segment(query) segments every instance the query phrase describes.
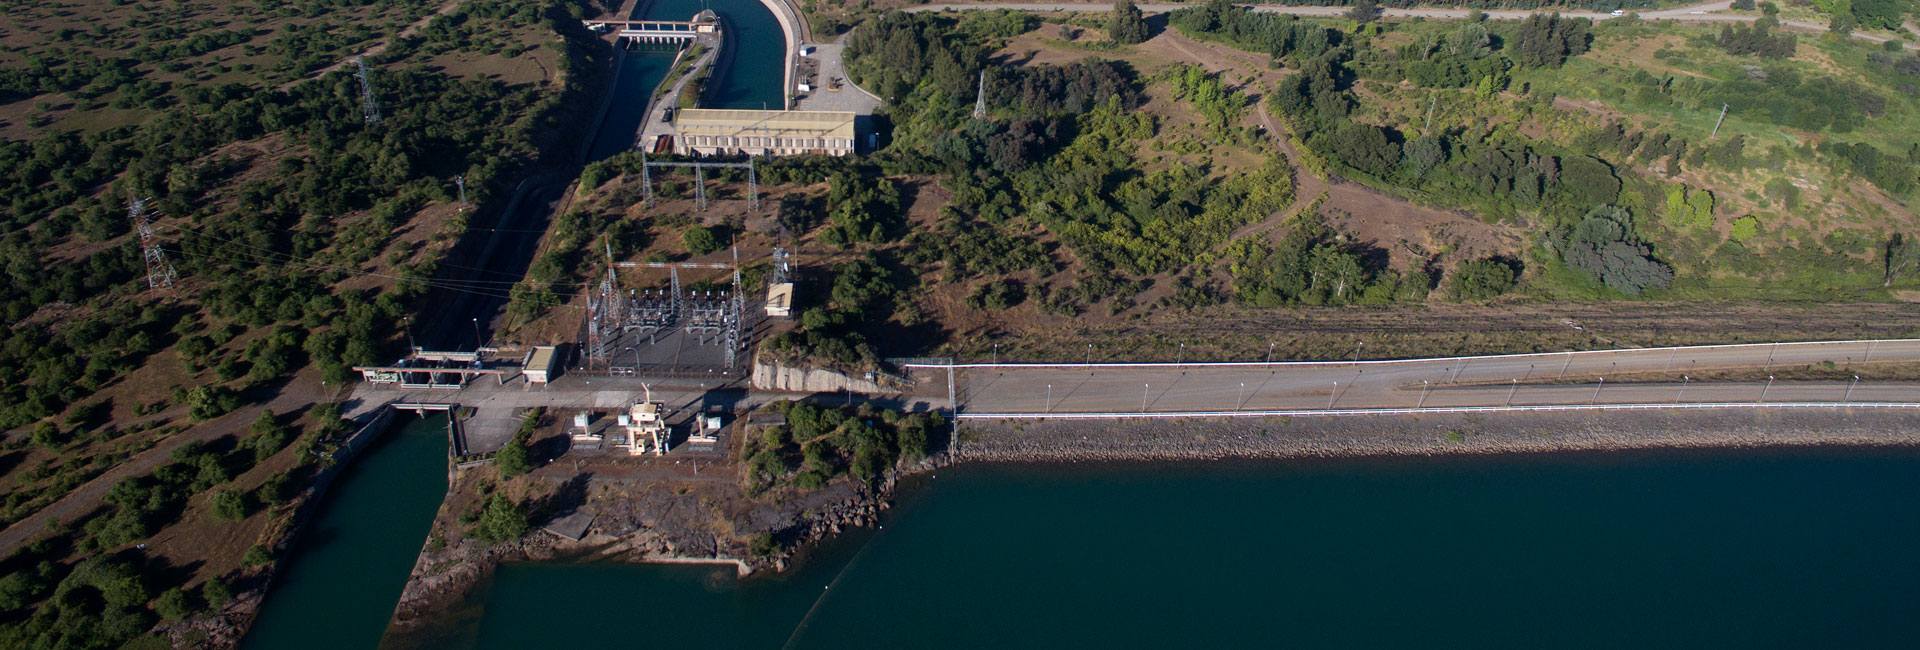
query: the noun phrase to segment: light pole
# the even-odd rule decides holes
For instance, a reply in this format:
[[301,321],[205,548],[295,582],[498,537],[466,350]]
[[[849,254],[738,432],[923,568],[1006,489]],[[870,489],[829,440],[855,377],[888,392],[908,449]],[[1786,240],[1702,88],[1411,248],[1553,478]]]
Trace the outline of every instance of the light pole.
[[1338,395],[1338,382],[1333,380],[1327,409],[1331,410]]
[[1592,398],[1590,398],[1590,406],[1597,405],[1597,399],[1604,385],[1604,375],[1599,380]]
[[1512,382],[1509,394],[1506,399],[1505,406],[1510,407],[1514,395],[1517,390],[1518,382],[1518,378],[1512,380]]
[[1239,392],[1236,399],[1236,411],[1241,410],[1244,405],[1245,397],[1245,382],[1240,382],[1239,387]]
[[1184,350],[1185,344],[1180,342],[1178,349],[1176,359],[1176,367],[1180,366],[1183,362]]
[[993,364],[998,366],[998,342],[993,345]]
[[1355,351],[1354,358],[1354,362],[1358,362],[1360,354],[1361,349],[1364,344],[1364,341],[1357,341]]
[[1146,412],[1148,404],[1148,397],[1150,386],[1150,384],[1143,384],[1143,396],[1141,410],[1142,413]]
[[1269,349],[1266,360],[1266,363],[1270,365],[1272,362],[1275,344],[1274,342],[1270,342]]
[[477,317],[472,319],[473,326],[476,336],[476,350],[480,347],[482,342],[481,339],[480,331],[477,320]]
[[1684,392],[1690,380],[1690,376],[1683,375],[1683,383],[1676,395],[1675,403],[1678,404],[1681,402],[1684,395]]
[[1045,412],[1051,413],[1051,393],[1052,385],[1048,383],[1045,405]]
[[1423,388],[1420,399],[1415,409],[1420,409],[1424,407],[1424,402],[1427,397],[1428,391],[1430,387],[1429,381],[1423,378]]
[[1573,355],[1572,351],[1568,351],[1566,354],[1566,359],[1560,372],[1558,377],[1564,377],[1570,365]]
[[1091,353],[1093,348],[1093,344],[1087,344],[1086,360],[1086,364],[1090,370],[1091,364]]
[[1765,398],[1774,380],[1774,375],[1769,375],[1768,383],[1763,387],[1763,391],[1759,399],[1759,402],[1764,403]]
[[1858,375],[1854,375],[1847,389],[1845,396],[1843,396],[1843,402],[1850,401],[1850,395],[1854,387],[1856,386],[1860,379]]

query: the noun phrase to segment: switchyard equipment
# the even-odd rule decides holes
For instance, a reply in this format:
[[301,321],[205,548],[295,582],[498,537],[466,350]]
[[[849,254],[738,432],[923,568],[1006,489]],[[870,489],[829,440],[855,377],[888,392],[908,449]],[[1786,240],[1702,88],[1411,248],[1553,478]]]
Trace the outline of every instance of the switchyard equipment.
[[765,309],[769,317],[788,318],[792,317],[792,303],[794,291],[791,275],[788,250],[776,247],[772,256],[773,262],[768,284],[768,294]]
[[[615,341],[625,335],[644,336],[646,345],[654,345],[676,328],[693,338],[696,346],[722,345],[725,369],[733,367],[742,344],[746,313],[737,258],[731,263],[611,262],[597,289],[589,291],[585,323],[586,355],[589,371],[605,367],[610,373],[631,374],[640,372],[639,350],[635,351],[634,368],[615,368],[612,363]],[[638,267],[668,269],[670,286],[667,290],[621,291],[618,285],[617,269]],[[689,291],[683,288],[679,272],[683,269],[732,270],[732,290]]]

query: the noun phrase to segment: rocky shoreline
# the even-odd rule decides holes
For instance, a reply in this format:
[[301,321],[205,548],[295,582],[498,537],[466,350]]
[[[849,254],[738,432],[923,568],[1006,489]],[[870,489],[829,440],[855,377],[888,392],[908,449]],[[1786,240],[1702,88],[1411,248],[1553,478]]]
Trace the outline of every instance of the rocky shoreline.
[[787,570],[797,555],[853,526],[876,526],[902,478],[959,463],[1066,463],[1429,456],[1663,449],[1804,446],[1920,447],[1920,411],[1857,408],[1828,410],[1612,411],[1507,414],[1096,421],[1080,420],[972,421],[963,426],[957,448],[928,461],[897,469],[873,486],[841,480],[820,491],[732,513],[729,520],[743,530],[770,531],[782,543],[780,552],[753,558],[742,544],[723,541],[701,520],[651,518],[642,513],[668,509],[670,490],[640,492],[626,508],[605,507],[585,537],[575,542],[538,531],[516,542],[489,547],[464,542],[422,552],[391,622],[385,647],[410,647],[409,639],[426,637],[479,615],[467,599],[501,562],[732,563],[740,576]]

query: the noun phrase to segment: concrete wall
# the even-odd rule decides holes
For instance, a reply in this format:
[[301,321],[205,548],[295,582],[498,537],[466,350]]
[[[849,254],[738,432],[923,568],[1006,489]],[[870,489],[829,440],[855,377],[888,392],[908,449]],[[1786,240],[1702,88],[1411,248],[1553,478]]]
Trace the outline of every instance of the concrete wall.
[[905,383],[899,378],[877,372],[872,380],[831,370],[789,367],[756,359],[752,376],[753,386],[758,389],[794,392],[849,392],[871,394],[896,394],[904,391]]

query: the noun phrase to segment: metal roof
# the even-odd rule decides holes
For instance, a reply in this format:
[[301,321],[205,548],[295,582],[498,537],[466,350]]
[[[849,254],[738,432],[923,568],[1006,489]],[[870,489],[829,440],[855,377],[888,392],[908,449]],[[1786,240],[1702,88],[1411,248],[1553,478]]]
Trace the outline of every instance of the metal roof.
[[854,124],[856,113],[848,111],[789,111],[734,109],[683,109],[676,112],[674,124],[681,135],[722,136],[791,136],[853,138],[855,134]]

